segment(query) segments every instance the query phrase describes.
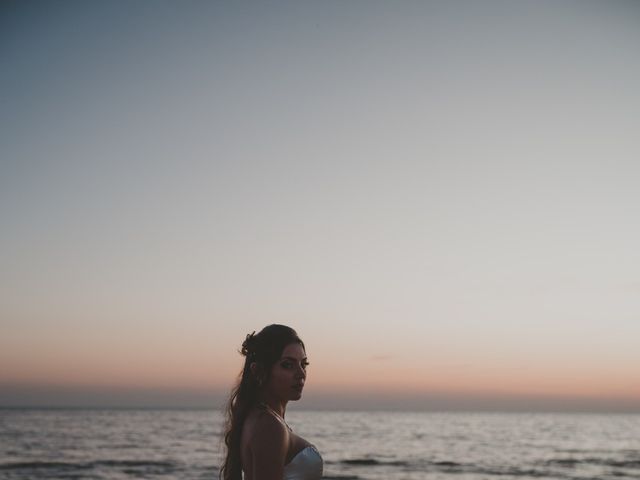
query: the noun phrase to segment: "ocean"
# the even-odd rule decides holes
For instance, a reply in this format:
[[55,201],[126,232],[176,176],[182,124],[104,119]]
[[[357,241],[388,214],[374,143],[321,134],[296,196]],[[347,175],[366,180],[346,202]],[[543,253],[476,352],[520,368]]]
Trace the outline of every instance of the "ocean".
[[[438,480],[533,479],[640,479],[640,415],[483,413],[344,412],[299,410],[287,412],[287,421],[294,430],[316,446],[324,457],[324,479]],[[32,410],[0,409],[0,479],[170,479],[193,480],[216,479],[222,452],[220,436],[222,425],[222,413],[212,410]]]

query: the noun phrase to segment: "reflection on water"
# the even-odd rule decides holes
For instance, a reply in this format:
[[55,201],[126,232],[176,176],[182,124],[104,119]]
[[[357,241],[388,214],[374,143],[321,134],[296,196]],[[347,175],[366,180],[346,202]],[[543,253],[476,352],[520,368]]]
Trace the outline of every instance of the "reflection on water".
[[[496,479],[640,479],[640,415],[519,414],[289,411],[287,421],[297,432],[316,445],[323,455],[325,478],[465,480]],[[173,479],[216,479],[221,461],[221,440],[222,416],[218,411],[190,410],[0,410],[0,479],[70,478],[119,479],[142,478]]]

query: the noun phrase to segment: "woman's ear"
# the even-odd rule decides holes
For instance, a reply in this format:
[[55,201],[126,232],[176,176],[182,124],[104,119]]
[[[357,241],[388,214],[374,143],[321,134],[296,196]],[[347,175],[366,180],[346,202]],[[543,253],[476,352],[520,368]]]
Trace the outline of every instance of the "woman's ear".
[[262,366],[256,363],[257,362],[252,362],[250,365],[250,369],[252,376],[255,380],[257,383],[259,387],[263,385],[264,379],[264,374]]

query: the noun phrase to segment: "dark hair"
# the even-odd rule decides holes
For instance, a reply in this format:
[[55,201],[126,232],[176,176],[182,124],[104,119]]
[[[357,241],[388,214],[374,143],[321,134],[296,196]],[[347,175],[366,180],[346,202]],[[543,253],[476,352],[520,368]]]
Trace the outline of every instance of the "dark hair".
[[[258,334],[248,334],[242,345],[240,352],[245,358],[244,366],[240,374],[237,385],[233,388],[225,409],[226,420],[224,432],[224,441],[226,448],[226,457],[220,471],[220,478],[224,480],[241,480],[242,474],[240,443],[243,424],[250,410],[258,401],[258,395],[262,387],[268,380],[273,366],[280,358],[285,347],[293,343],[298,343],[304,348],[304,344],[293,329],[283,325],[273,324],[263,328]],[[255,375],[251,372],[250,366],[254,361],[257,365],[257,371]]]

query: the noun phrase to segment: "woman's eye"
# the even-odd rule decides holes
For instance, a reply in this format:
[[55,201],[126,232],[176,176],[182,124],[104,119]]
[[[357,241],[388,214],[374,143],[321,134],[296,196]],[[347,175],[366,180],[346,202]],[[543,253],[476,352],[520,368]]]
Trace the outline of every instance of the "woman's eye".
[[[290,362],[283,362],[281,365],[282,367],[286,369],[290,369],[293,368],[293,364]],[[302,368],[305,369],[310,364],[307,362],[301,364]]]

